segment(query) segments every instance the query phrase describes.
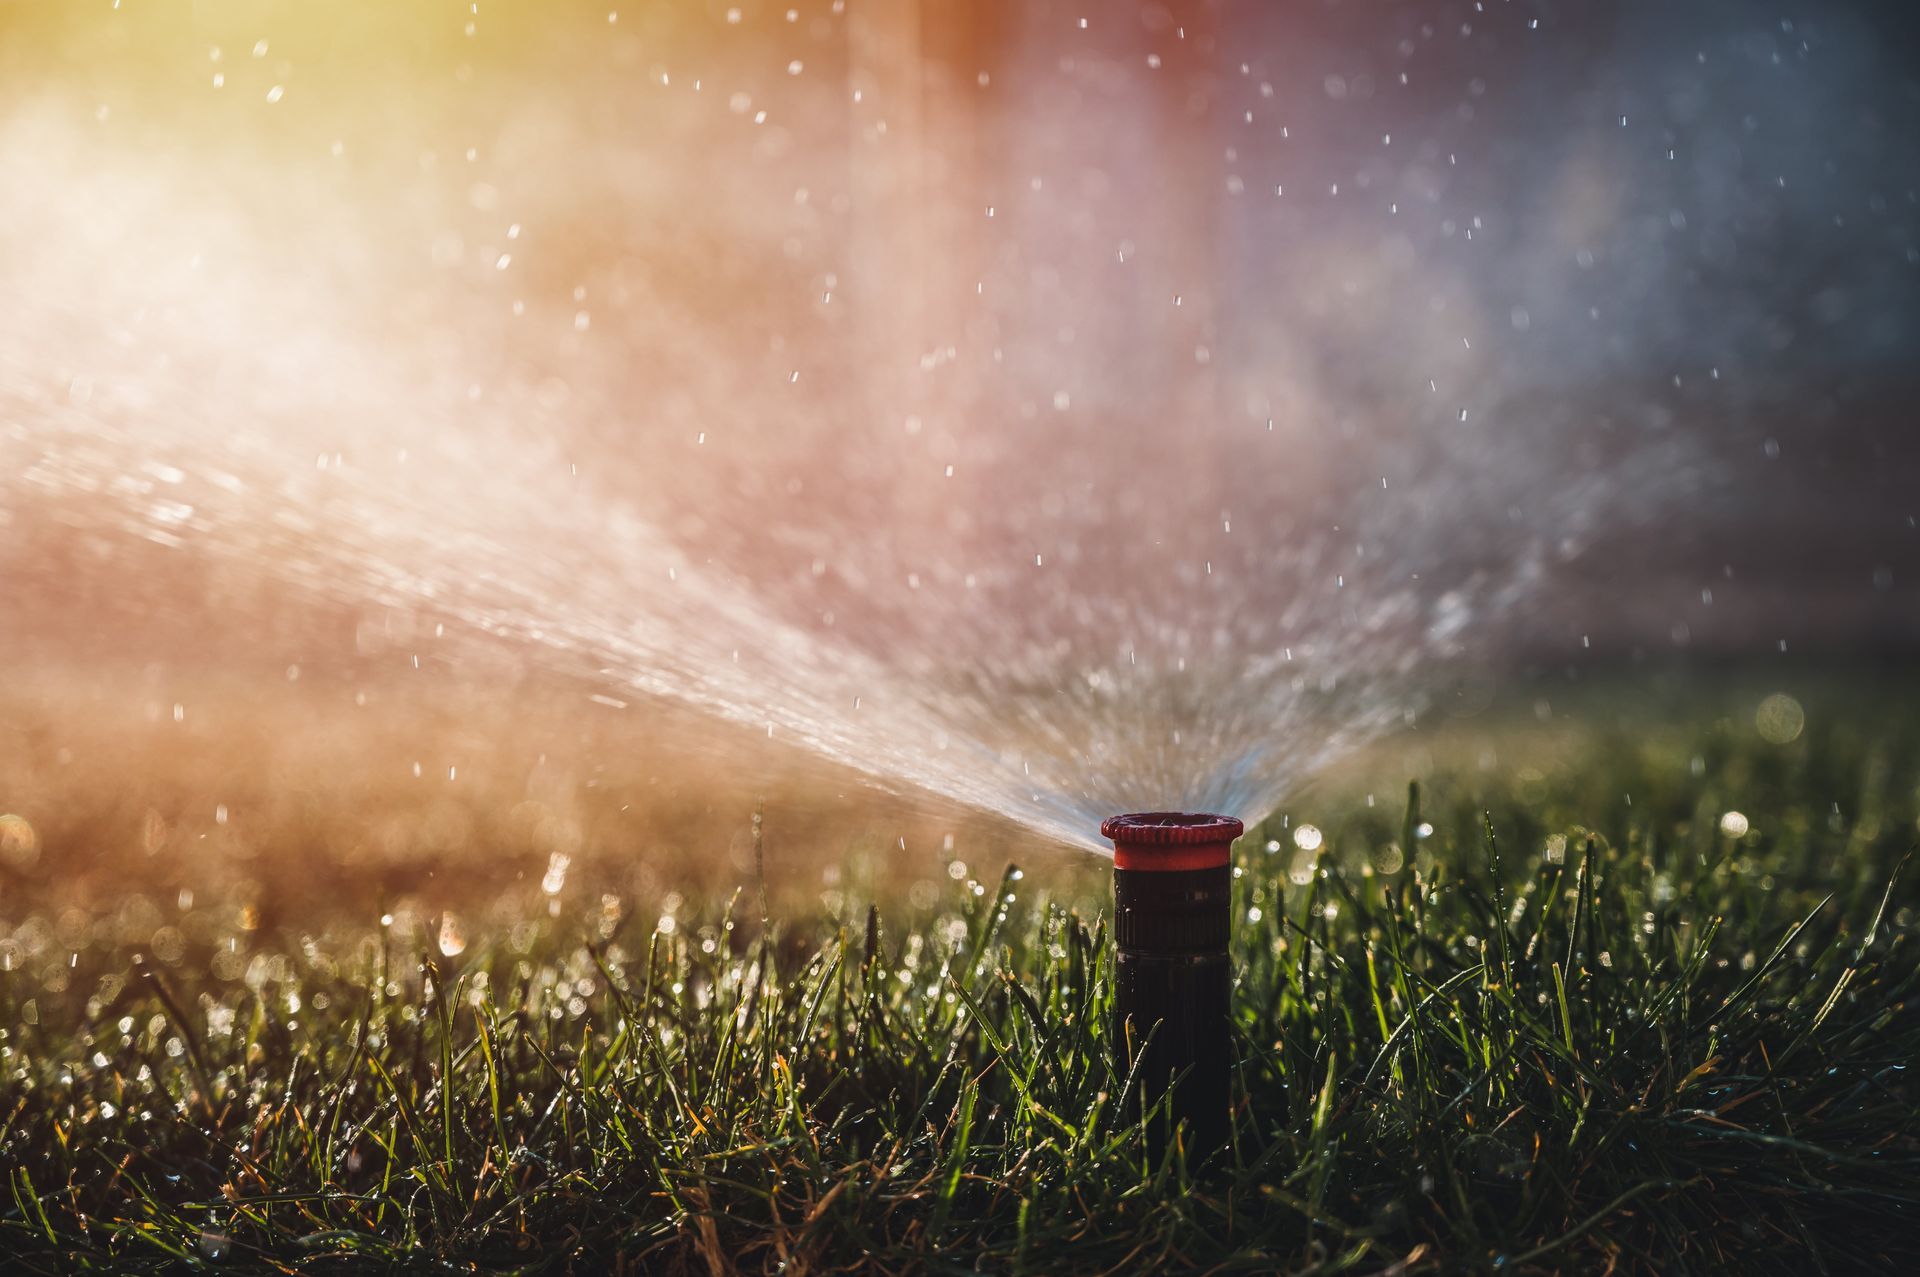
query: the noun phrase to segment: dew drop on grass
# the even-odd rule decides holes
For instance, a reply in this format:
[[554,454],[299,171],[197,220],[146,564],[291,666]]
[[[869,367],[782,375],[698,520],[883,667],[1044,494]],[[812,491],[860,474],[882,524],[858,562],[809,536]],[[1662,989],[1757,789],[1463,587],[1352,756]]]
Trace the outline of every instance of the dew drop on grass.
[[1719,825],[1720,831],[1729,838],[1738,839],[1746,835],[1750,827],[1748,818],[1741,812],[1734,810],[1729,810],[1720,817]]

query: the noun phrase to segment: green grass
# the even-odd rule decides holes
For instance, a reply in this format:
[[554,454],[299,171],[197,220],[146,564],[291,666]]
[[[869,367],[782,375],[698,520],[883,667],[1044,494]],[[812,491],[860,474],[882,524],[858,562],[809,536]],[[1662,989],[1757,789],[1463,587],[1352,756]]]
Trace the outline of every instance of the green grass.
[[[838,910],[762,925],[756,891],[683,909],[664,932],[657,900],[621,912],[576,898],[444,955],[431,918],[355,925],[321,915],[275,934],[200,929],[151,959],[65,915],[14,929],[1,975],[0,1246],[18,1272],[223,1270],[616,1272],[1065,1271],[1800,1273],[1902,1272],[1920,1257],[1920,1102],[1909,1066],[1920,1054],[1915,873],[1898,871],[1913,834],[1920,756],[1909,737],[1812,734],[1787,748],[1756,741],[1750,724],[1720,722],[1685,736],[1604,739],[1552,774],[1511,764],[1439,778],[1410,803],[1329,796],[1251,833],[1240,848],[1235,1143],[1215,1166],[1149,1160],[1105,1037],[1109,947],[1101,899],[1056,898],[1016,871],[872,903],[843,890]],[[1317,862],[1298,853],[1282,822],[1311,819],[1327,837]],[[1720,816],[1737,805],[1753,829],[1731,838]]]

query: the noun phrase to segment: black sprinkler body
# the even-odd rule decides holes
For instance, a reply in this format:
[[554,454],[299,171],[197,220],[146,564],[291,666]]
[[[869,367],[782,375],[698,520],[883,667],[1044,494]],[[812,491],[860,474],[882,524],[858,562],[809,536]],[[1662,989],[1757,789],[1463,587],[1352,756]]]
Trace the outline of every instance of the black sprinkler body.
[[1243,832],[1242,821],[1219,815],[1151,811],[1109,818],[1100,831],[1115,844],[1115,916],[1114,1037],[1121,1075],[1137,1077],[1136,1088],[1126,1099],[1130,1116],[1156,1104],[1173,1088],[1168,1114],[1149,1126],[1150,1149],[1156,1161],[1167,1146],[1171,1122],[1188,1127],[1185,1147],[1189,1163],[1196,1163],[1225,1145],[1229,1131],[1231,1054],[1229,1028],[1231,973],[1229,962],[1231,872],[1230,843]]

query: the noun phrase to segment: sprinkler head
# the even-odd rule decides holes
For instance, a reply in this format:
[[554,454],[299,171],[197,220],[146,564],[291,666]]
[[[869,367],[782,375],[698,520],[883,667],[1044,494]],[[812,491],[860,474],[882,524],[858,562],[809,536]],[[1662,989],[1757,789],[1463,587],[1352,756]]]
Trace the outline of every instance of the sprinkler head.
[[1101,834],[1114,842],[1116,953],[1113,1016],[1116,1063],[1122,1074],[1138,1080],[1126,1099],[1130,1115],[1151,1110],[1172,1092],[1165,1109],[1148,1125],[1150,1148],[1157,1161],[1174,1125],[1185,1124],[1189,1160],[1199,1161],[1225,1144],[1229,1126],[1230,1041],[1229,1037],[1231,844],[1244,830],[1243,822],[1229,816],[1152,811],[1113,817],[1102,823]]
[[1116,869],[1162,872],[1198,868],[1215,868],[1229,864],[1231,843],[1244,832],[1244,823],[1233,817],[1202,813],[1144,812],[1111,817],[1101,823],[1100,834],[1114,843]]

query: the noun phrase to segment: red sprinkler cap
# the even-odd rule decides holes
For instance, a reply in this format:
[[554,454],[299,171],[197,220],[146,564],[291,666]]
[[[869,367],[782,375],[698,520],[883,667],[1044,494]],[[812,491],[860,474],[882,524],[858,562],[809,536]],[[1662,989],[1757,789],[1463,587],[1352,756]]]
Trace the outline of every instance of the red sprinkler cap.
[[1115,844],[1115,868],[1127,870],[1172,871],[1216,868],[1230,864],[1230,844],[1244,832],[1243,822],[1233,817],[1206,813],[1148,812],[1115,816],[1103,821],[1099,832]]

